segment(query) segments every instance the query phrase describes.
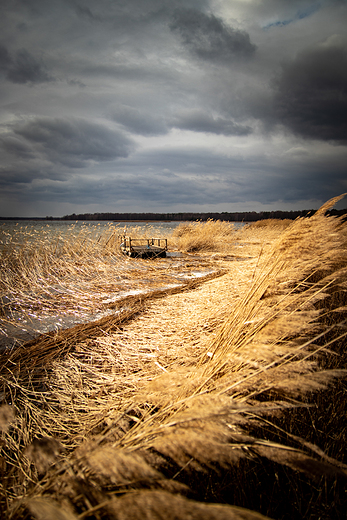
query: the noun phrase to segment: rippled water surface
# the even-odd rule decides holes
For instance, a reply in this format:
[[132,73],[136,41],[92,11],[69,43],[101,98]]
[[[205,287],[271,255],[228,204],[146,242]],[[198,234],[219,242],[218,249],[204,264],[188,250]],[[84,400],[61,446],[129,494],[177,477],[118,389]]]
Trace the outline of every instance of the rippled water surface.
[[65,233],[69,234],[78,232],[83,228],[87,228],[92,232],[96,234],[100,234],[113,227],[130,234],[135,227],[145,233],[146,231],[164,233],[171,233],[181,222],[177,221],[173,222],[155,221],[144,222],[138,221],[115,222],[107,221],[59,221],[11,220],[0,220],[0,231],[12,232],[21,229],[30,232],[48,232],[54,235]]

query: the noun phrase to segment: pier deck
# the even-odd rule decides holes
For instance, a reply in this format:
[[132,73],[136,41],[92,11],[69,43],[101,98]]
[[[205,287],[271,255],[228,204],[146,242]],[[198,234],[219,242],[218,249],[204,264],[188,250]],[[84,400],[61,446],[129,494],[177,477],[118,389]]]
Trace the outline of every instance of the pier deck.
[[139,239],[135,239],[125,235],[119,235],[120,245],[120,249],[122,253],[130,257],[135,258],[165,258],[167,249],[167,239],[159,238]]

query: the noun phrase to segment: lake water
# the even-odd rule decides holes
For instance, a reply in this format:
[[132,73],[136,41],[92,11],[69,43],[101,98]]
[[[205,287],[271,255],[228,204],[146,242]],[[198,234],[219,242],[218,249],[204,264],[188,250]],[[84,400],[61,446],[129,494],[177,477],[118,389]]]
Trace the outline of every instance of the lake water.
[[[123,221],[119,222],[115,221],[52,221],[18,220],[0,220],[0,230],[7,231],[22,229],[29,232],[32,230],[50,232],[53,234],[61,234],[79,231],[83,228],[88,228],[100,234],[112,227],[119,228],[126,233],[130,235],[133,228],[140,228],[143,233],[148,230],[151,236],[156,232],[161,235],[166,233],[169,234],[177,227],[181,224],[188,222],[176,221]],[[240,228],[245,224],[240,222],[233,222],[236,229]]]
[[43,242],[52,244],[58,241],[63,242],[66,240],[86,239],[96,243],[101,236],[109,236],[114,233],[120,235],[125,234],[130,236],[136,231],[136,235],[145,235],[149,238],[169,237],[174,229],[181,223],[179,222],[142,222],[84,221],[48,221],[22,220],[16,221],[0,220],[0,250],[5,247],[8,243],[21,245],[23,243],[32,243],[39,240],[42,246]]

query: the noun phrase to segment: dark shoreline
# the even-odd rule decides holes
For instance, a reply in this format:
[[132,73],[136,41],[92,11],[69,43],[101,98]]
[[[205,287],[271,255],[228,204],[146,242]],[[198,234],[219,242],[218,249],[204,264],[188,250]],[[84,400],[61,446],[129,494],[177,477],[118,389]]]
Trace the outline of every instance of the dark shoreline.
[[[220,213],[212,212],[200,213],[190,212],[168,213],[96,213],[74,214],[57,217],[48,216],[44,217],[0,217],[0,221],[38,221],[42,222],[59,221],[69,221],[74,222],[79,221],[98,222],[102,221],[115,222],[176,222],[199,221],[216,220],[232,222],[240,222],[249,223],[261,220],[275,219],[280,220],[288,219],[291,220],[310,217],[316,213],[315,209],[308,210],[288,211],[283,211],[279,210],[275,211],[247,212],[224,212]],[[339,210],[335,209],[330,209],[326,212],[327,216],[332,216],[339,217],[347,215],[347,208]]]

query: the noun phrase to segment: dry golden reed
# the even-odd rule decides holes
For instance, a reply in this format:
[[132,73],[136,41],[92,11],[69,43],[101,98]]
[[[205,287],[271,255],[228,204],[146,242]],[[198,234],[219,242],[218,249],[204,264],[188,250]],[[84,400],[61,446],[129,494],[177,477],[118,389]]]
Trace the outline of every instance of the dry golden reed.
[[[157,260],[150,262],[139,259],[130,259],[121,254],[119,247],[120,243],[119,234],[130,232],[133,238],[157,236],[160,231],[150,226],[134,226],[128,231],[122,227],[111,224],[106,226],[88,225],[51,226],[47,225],[37,229],[29,226],[23,227],[16,226],[10,231],[0,227],[0,332],[3,337],[0,346],[17,346],[37,337],[41,332],[56,331],[82,323],[87,323],[112,314],[112,310],[119,308],[119,299],[124,303],[124,298],[139,295],[145,298],[155,290],[170,289],[184,284],[188,281],[180,276],[180,271],[184,271],[188,274],[198,265],[188,265],[187,259],[181,257],[173,262]],[[170,247],[175,245],[172,240]]]
[[[239,233],[236,245],[232,233],[226,233],[230,255],[242,243],[246,259],[238,273],[236,263],[230,261],[228,274],[200,290],[206,307],[215,313],[200,342],[187,340],[161,356],[157,338],[164,334],[151,310],[155,305],[139,308],[129,323],[119,323],[119,331],[101,330],[92,338],[76,336],[75,348],[61,349],[62,357],[55,359],[53,345],[45,358],[44,343],[37,355],[46,359],[44,363],[19,368],[20,359],[10,356],[6,361],[1,377],[5,401],[13,403],[17,419],[2,435],[3,479],[1,498],[5,517],[14,520],[21,518],[107,518],[226,518],[263,518],[259,513],[231,506],[211,505],[185,498],[199,489],[205,478],[216,486],[223,471],[236,472],[254,461],[277,466],[315,478],[346,479],[347,466],[327,454],[308,439],[294,434],[278,421],[312,402],[313,396],[346,374],[337,363],[329,368],[323,364],[346,340],[347,332],[345,320],[347,256],[346,247],[346,226],[342,219],[326,216],[325,212],[338,201],[336,197],[312,217],[280,225],[249,226]],[[184,308],[171,314],[173,342],[186,320]],[[200,250],[218,251],[219,244],[207,240]],[[191,245],[193,233],[189,227],[179,232]],[[247,489],[247,475],[240,475],[234,483]],[[223,236],[223,226],[217,222],[215,236]],[[238,279],[242,287],[241,293],[233,292]],[[212,235],[213,222],[207,222],[208,235]],[[179,308],[180,296],[169,299]],[[269,438],[269,431],[279,432],[278,438]],[[140,344],[138,337],[142,330],[144,335]],[[43,461],[47,450],[47,468]]]
[[214,221],[210,219],[205,222],[200,221],[180,224],[173,232],[173,240],[176,240],[176,245],[179,250],[192,253],[228,251],[235,240],[235,228],[233,223],[222,221]]

